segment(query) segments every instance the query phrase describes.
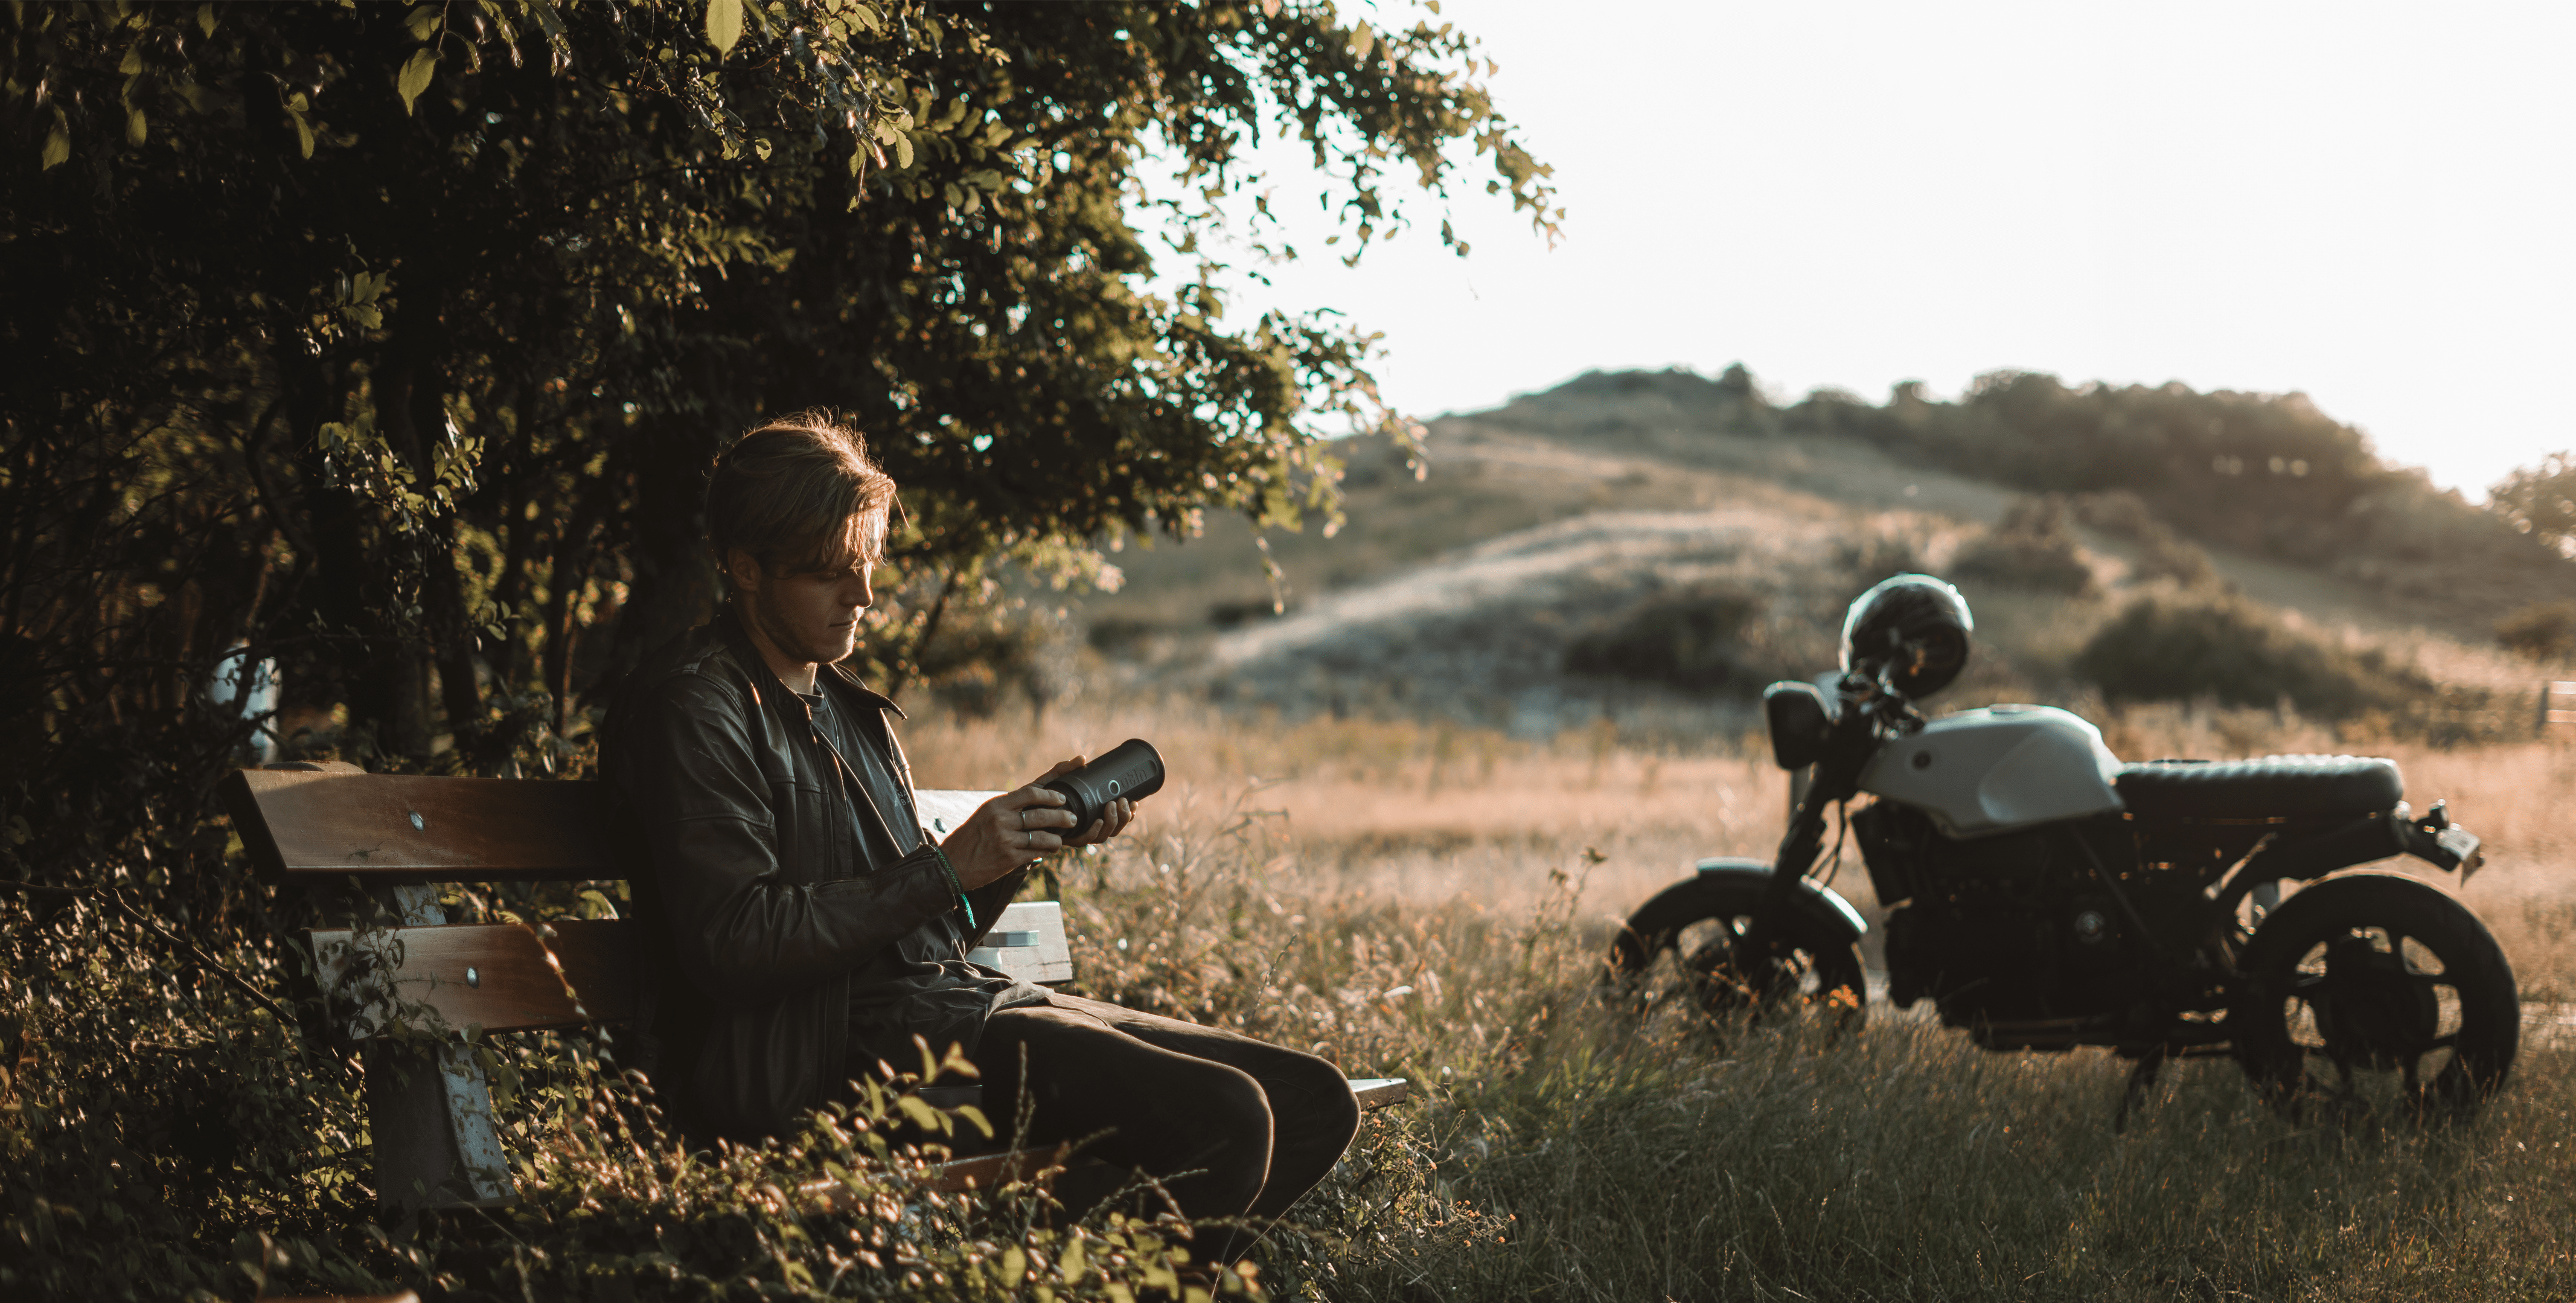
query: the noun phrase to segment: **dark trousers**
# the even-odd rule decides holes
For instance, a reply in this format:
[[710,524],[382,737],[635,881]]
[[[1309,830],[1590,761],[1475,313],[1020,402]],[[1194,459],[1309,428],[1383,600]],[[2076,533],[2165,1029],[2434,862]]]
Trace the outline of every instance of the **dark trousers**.
[[[1360,1110],[1340,1070],[1317,1057],[1224,1031],[1077,997],[1051,993],[1046,1005],[1007,1009],[990,1015],[974,1058],[984,1084],[985,1113],[1006,1134],[1014,1127],[1025,1073],[1029,1128],[1014,1143],[1049,1144],[1098,1137],[1081,1152],[1159,1179],[1186,1216],[1195,1219],[1247,1218],[1256,1228],[1202,1247],[1207,1257],[1226,1262],[1248,1250],[1261,1221],[1275,1218],[1330,1171],[1356,1134]],[[1070,1207],[1081,1193],[1059,1186]]]

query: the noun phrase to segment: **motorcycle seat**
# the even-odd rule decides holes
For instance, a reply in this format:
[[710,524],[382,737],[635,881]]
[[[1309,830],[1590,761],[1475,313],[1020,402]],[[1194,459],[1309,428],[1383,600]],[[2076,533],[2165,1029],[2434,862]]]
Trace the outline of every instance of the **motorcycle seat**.
[[2348,756],[2290,755],[2231,761],[2160,760],[2124,766],[2114,781],[2115,790],[2130,813],[2147,817],[2239,819],[2351,817],[2386,811],[2403,797],[2402,775],[2392,759]]

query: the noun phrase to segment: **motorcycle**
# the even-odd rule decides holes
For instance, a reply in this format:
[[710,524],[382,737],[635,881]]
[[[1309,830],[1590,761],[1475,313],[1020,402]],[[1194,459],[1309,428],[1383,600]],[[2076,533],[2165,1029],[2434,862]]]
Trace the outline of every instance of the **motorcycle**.
[[[1931,576],[1902,575],[1871,588],[1846,613],[1839,675],[1771,685],[1762,698],[1774,761],[1792,775],[1794,814],[1772,860],[1713,858],[1636,910],[1607,960],[1622,989],[1640,993],[1668,955],[1679,971],[1670,987],[1712,1014],[1774,1011],[1801,1003],[1855,1019],[1868,1001],[1863,915],[1818,874],[1855,841],[1884,918],[1886,1000],[1903,1009],[1929,999],[1940,1021],[1996,1052],[2102,1046],[2135,1063],[2117,1118],[2121,1124],[2169,1059],[2232,1055],[2262,1094],[2284,1105],[2315,1096],[2367,1101],[2366,1088],[2414,1110],[2470,1110],[2502,1086],[2517,1054],[2520,1018],[2513,971],[2487,927],[2454,896],[2419,878],[2365,866],[2403,854],[2465,881],[2483,861],[2478,838],[2450,820],[2445,801],[2414,815],[2392,760],[2344,756],[2121,763],[2092,724],[2061,708],[2000,704],[1927,719],[1914,704],[1954,680],[1968,656],[1974,620],[1958,590]],[[1847,812],[1831,858],[1823,856],[1830,813]]]

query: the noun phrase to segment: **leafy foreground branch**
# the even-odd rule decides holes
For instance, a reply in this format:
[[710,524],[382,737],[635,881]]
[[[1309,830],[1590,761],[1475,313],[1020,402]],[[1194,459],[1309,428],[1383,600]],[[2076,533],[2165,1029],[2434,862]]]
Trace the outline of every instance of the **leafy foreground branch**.
[[[1189,1256],[1171,1227],[1108,1217],[1052,1228],[1049,1202],[1023,1186],[980,1198],[923,1191],[915,1178],[942,1151],[899,1134],[901,1114],[882,1101],[821,1116],[792,1144],[691,1156],[663,1134],[644,1084],[615,1068],[609,1039],[518,1036],[485,1045],[524,1199],[511,1209],[439,1213],[390,1232],[374,1223],[360,1079],[342,1058],[308,1052],[299,1032],[204,968],[152,964],[155,938],[127,915],[76,901],[45,920],[14,904],[5,918],[17,962],[0,979],[0,1031],[15,1053],[0,1077],[7,1176],[0,1178],[0,1290],[15,1298],[250,1298],[266,1292],[372,1292],[401,1285],[448,1297],[689,1297],[1124,1298],[1147,1286],[1173,1287]],[[242,945],[221,962],[275,980],[293,959],[279,948]],[[1247,1279],[1225,1278],[1229,1294],[1258,1290]],[[828,1200],[812,1195],[818,1179],[834,1183]]]
[[[1347,1299],[2450,1297],[2560,1298],[2576,1287],[2576,1164],[2566,1146],[2567,1054],[2545,1042],[2530,1049],[2514,1087],[2473,1125],[2421,1133],[2392,1118],[2284,1120],[2257,1105],[2232,1063],[2193,1063],[2122,1137],[2108,1127],[2120,1071],[2093,1054],[1998,1056],[1882,1009],[1857,1033],[1790,1023],[1713,1030],[1662,1016],[1640,1025],[1603,1007],[1588,985],[1603,934],[1568,875],[1519,908],[1465,895],[1424,908],[1349,893],[1241,820],[1227,828],[1176,826],[1150,842],[1059,867],[1088,993],[1247,1031],[1424,1085],[1421,1102],[1374,1116],[1348,1159],[1261,1253],[1256,1287],[1284,1296]],[[444,1214],[403,1233],[376,1228],[358,1079],[331,1056],[299,1052],[300,1035],[202,971],[150,960],[155,942],[127,920],[77,900],[44,919],[22,898],[0,905],[13,962],[0,983],[0,1045],[9,1045],[0,1204],[0,1290],[13,1297],[172,1298],[411,1286],[451,1298],[1133,1298],[1171,1270],[1174,1228],[1104,1219],[1053,1228],[1045,1201],[1022,1190],[965,1199],[917,1194],[881,1117],[860,1109],[825,1120],[793,1144],[689,1158],[671,1148],[607,1038],[501,1037],[488,1044],[524,1201],[512,1210]],[[263,941],[215,955],[275,990],[292,953]],[[793,1199],[799,1182],[844,1174],[853,1199],[833,1213]]]

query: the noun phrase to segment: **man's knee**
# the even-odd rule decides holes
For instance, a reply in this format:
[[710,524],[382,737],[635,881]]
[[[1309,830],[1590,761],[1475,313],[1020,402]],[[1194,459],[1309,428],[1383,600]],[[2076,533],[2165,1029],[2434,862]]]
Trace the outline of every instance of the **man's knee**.
[[1155,1106],[1163,1139],[1151,1147],[1167,1170],[1153,1173],[1159,1177],[1195,1173],[1171,1187],[1187,1212],[1198,1217],[1238,1215],[1248,1209],[1264,1187],[1271,1167],[1274,1125],[1271,1104],[1258,1080],[1225,1064],[1203,1063],[1196,1069],[1176,1072],[1166,1079]]
[[1359,1104],[1340,1068],[1318,1057],[1299,1053],[1293,1057],[1271,1100],[1278,1128],[1284,1133],[1292,1130],[1315,1143],[1346,1147],[1358,1130],[1361,1114]]
[[1206,1063],[1203,1070],[1189,1073],[1186,1079],[1175,1083],[1177,1098],[1168,1101],[1179,1111],[1193,1116],[1211,1141],[1220,1141],[1229,1147],[1257,1145],[1266,1156],[1274,1127],[1273,1104],[1258,1079],[1229,1065]]

